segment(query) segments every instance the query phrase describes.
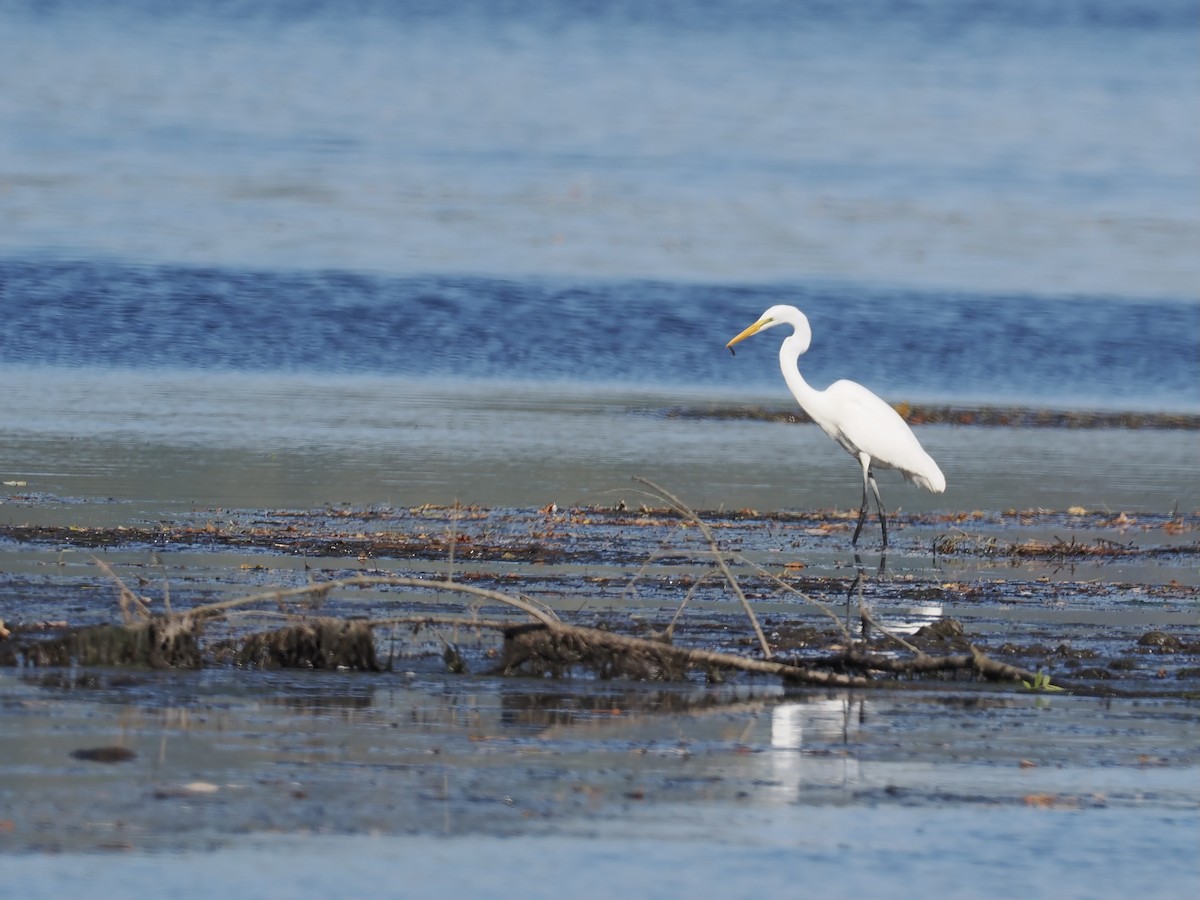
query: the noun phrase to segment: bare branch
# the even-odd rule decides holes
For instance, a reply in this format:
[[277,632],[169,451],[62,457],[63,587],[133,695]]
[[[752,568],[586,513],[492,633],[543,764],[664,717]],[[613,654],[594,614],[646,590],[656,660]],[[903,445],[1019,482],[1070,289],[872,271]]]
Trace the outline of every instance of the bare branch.
[[648,479],[636,475],[633,480],[649,487],[662,499],[667,501],[676,511],[697,526],[708,542],[713,552],[713,557],[729,584],[741,603],[753,627],[766,660],[771,660],[772,652],[757,617],[744,594],[735,576],[729,567],[715,537],[707,524],[689,507],[675,495]]
[[473,595],[517,608],[541,623],[550,626],[558,624],[560,620],[552,611],[530,600],[465,584],[444,581],[391,576],[355,576],[326,582],[316,582],[299,587],[274,589],[194,608],[187,615],[199,618],[212,618],[222,616],[227,610],[269,601],[281,602],[284,598],[323,593],[354,587],[387,586],[421,588],[436,591],[446,591]]
[[144,622],[151,618],[151,613],[145,600],[130,589],[115,573],[109,565],[93,555],[92,560],[108,577],[114,581],[118,589],[118,601],[124,623],[128,626],[132,624],[136,614],[136,618]]

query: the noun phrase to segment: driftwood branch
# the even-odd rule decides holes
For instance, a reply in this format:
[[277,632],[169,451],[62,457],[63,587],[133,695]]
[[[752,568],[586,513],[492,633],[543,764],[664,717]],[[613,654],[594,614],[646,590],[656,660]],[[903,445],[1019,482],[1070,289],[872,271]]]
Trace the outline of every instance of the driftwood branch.
[[230,610],[259,603],[275,601],[355,587],[407,587],[466,594],[511,606],[523,612],[544,625],[554,625],[560,621],[553,611],[525,598],[464,584],[442,580],[421,579],[396,576],[355,576],[326,582],[314,582],[300,587],[272,589],[241,597],[193,608],[186,615],[202,620],[220,617]]
[[[761,660],[694,648],[685,648],[587,627],[569,625],[527,601],[501,593],[458,583],[386,576],[357,576],[328,582],[316,582],[300,587],[265,591],[193,609],[187,614],[201,621],[222,616],[239,607],[353,587],[378,586],[421,587],[475,595],[513,606],[536,620],[536,624],[557,638],[569,640],[581,648],[637,653],[655,656],[681,667],[707,667],[778,676],[791,681],[829,686],[864,687],[870,683],[866,678],[810,669],[799,665]],[[369,624],[378,625],[405,622],[416,624],[454,624],[464,626],[514,628],[512,623],[451,617],[416,616],[371,620]]]
[[933,656],[919,651],[912,658],[900,658],[862,652],[853,648],[848,649],[827,659],[826,663],[859,670],[882,672],[895,675],[916,675],[940,672],[973,671],[993,681],[1017,681],[1034,684],[1039,675],[1026,669],[993,660],[974,645],[969,645],[969,653],[941,656]]

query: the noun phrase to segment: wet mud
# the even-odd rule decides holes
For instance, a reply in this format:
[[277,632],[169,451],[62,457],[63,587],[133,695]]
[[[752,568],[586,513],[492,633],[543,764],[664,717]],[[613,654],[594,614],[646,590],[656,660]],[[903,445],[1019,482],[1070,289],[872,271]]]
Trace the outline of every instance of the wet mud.
[[[587,663],[587,654],[573,651],[572,664],[505,666],[514,628],[530,621],[485,592],[523,597],[549,608],[563,623],[721,653],[763,656],[889,681],[978,677],[979,671],[883,665],[888,656],[950,658],[978,650],[1002,664],[1040,673],[1078,692],[1195,697],[1200,689],[1200,623],[1196,622],[1200,536],[1194,516],[1038,510],[894,516],[890,552],[855,552],[847,545],[855,510],[777,513],[706,511],[695,520],[669,506],[623,506],[502,510],[461,506],[261,511],[201,510],[188,520],[113,527],[2,525],[0,534],[11,565],[0,582],[7,636],[0,644],[3,665],[133,664],[186,667],[220,665],[377,670],[428,656],[458,673],[502,671],[645,678],[729,677],[704,666],[627,667]],[[264,590],[259,600],[228,615],[206,610]],[[741,606],[715,558],[719,551],[746,600]],[[770,654],[750,626],[745,603],[760,617]],[[376,580],[325,590],[320,585],[347,579]],[[202,609],[181,631],[169,625]],[[477,589],[463,597],[446,583]],[[416,579],[413,585],[387,584],[389,578]]]

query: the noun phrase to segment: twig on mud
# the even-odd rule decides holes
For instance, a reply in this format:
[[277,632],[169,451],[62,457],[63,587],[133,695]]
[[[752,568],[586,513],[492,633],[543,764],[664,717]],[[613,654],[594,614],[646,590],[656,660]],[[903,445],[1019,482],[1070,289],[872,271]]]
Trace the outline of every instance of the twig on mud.
[[393,576],[353,576],[347,578],[324,582],[318,582],[299,587],[274,589],[194,608],[188,612],[187,616],[202,620],[220,617],[228,610],[257,603],[271,601],[281,602],[285,598],[302,596],[319,591],[323,593],[350,587],[388,586],[403,587],[412,587],[469,594],[515,607],[545,625],[554,626],[561,622],[552,610],[525,598],[460,583]]
[[676,625],[684,609],[693,597],[698,589],[713,573],[710,571],[695,580],[677,609],[666,629],[664,630],[663,635],[667,640],[672,640]]
[[159,554],[156,551],[151,553],[151,561],[162,571],[163,585],[163,601],[164,613],[169,616],[171,614],[170,587],[169,579],[165,564]]
[[644,477],[635,476],[633,480],[649,487],[661,499],[666,501],[680,514],[697,526],[709,544],[715,561],[730,586],[740,601],[753,627],[766,660],[771,660],[772,652],[758,619],[732,571],[729,567],[716,539],[708,525],[685,503],[669,491]]
[[466,618],[446,615],[415,614],[364,620],[366,625],[373,627],[389,627],[399,625],[406,625],[416,627],[438,625],[471,628],[494,631],[504,631],[513,627],[513,621],[493,619]]
[[[461,616],[429,614],[408,614],[379,618],[355,619],[364,625],[373,628],[384,628],[402,625],[411,626],[415,628],[425,626],[452,626],[494,631],[502,631],[513,627],[513,620],[468,618]],[[228,621],[235,620],[249,622],[257,620],[291,622],[296,620],[295,614],[256,610],[232,611],[223,617]]]
[[120,579],[108,564],[93,555],[92,560],[116,585],[118,589],[118,602],[124,624],[128,626],[132,625],[136,614],[136,618],[143,622],[149,621],[152,617],[146,600],[135,593]]
[[922,650],[898,635],[883,626],[865,609],[860,604],[860,615],[869,625],[877,630],[887,638],[897,643],[914,654],[919,657],[927,655]]
[[642,564],[625,585],[618,600],[624,600],[632,595],[634,587],[637,583],[648,570],[652,563],[661,556],[666,554],[666,550],[671,543],[675,535],[679,531],[681,526],[676,525],[660,542],[658,547],[644,560]]
[[459,502],[456,498],[453,508],[453,511],[450,517],[450,528],[448,554],[448,567],[445,579],[446,582],[453,582],[457,536],[458,514],[460,507]]
[[853,637],[839,615],[832,610],[827,604],[813,598],[773,573],[758,563],[737,553],[734,558],[738,561],[749,566],[766,578],[785,590],[798,596],[806,602],[814,606],[833,620],[837,625],[848,642],[853,641]]

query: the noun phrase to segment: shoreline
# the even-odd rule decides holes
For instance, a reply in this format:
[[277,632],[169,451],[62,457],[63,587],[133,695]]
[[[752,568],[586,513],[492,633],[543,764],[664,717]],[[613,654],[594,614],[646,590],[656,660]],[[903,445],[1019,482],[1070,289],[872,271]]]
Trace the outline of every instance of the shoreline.
[[[1051,428],[1055,429],[1200,430],[1200,413],[1168,412],[1077,410],[1021,405],[922,404],[899,402],[890,405],[911,425],[943,425],[979,427]],[[812,421],[805,413],[794,406],[789,408],[753,405],[714,405],[708,406],[685,406],[668,408],[662,412],[666,418],[687,419],[738,420],[806,424]]]

